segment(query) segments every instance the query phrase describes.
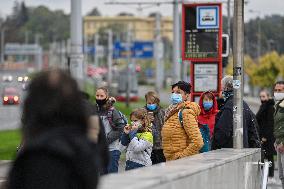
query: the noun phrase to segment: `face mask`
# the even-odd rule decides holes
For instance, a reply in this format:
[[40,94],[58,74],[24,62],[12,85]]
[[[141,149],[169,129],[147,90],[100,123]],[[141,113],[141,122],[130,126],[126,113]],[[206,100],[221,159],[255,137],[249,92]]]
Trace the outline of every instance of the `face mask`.
[[177,104],[182,102],[183,101],[182,96],[181,94],[172,93],[171,98],[171,103],[173,104]]
[[210,110],[212,108],[213,104],[213,102],[203,102],[203,106],[205,110]]
[[148,110],[153,111],[157,109],[157,105],[155,104],[147,104],[147,108]]
[[276,101],[280,101],[284,99],[284,93],[275,92],[274,95],[274,97]]
[[138,128],[138,129],[142,128],[142,123],[139,121],[133,121],[132,120],[131,125],[139,127]]
[[96,103],[100,106],[103,106],[105,103],[106,105],[107,99],[101,99],[103,100],[96,99]]

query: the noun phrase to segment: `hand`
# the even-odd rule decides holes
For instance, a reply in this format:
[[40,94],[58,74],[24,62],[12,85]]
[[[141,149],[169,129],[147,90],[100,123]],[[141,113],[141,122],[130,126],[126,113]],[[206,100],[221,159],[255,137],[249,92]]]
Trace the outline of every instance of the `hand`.
[[124,132],[125,134],[129,134],[130,130],[131,132],[131,127],[128,123],[124,128]]
[[267,139],[263,137],[261,140],[262,142],[266,142],[267,140]]

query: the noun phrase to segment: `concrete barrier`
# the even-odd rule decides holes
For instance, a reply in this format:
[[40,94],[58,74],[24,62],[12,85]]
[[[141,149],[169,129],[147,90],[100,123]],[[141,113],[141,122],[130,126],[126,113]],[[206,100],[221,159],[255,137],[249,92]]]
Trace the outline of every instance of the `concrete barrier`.
[[195,189],[256,189],[260,188],[261,182],[261,170],[257,163],[260,161],[260,149],[244,149],[240,150],[232,149],[220,149],[222,150],[213,151],[174,161],[167,162],[149,167],[133,170],[118,174],[104,175],[100,181],[99,189],[188,189],[186,188]]

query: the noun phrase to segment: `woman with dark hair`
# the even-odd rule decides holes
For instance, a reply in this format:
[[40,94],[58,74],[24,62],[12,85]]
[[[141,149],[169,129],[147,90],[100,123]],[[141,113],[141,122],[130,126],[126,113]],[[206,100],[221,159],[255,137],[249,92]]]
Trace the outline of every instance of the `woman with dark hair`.
[[22,127],[24,146],[19,153],[10,171],[7,186],[8,189],[39,189],[69,189],[76,188],[92,189],[96,188],[98,180],[97,157],[94,152],[96,146],[87,138],[88,124],[84,104],[75,80],[71,78],[69,74],[59,70],[40,72],[31,82],[29,86],[27,96],[24,102],[22,120]]

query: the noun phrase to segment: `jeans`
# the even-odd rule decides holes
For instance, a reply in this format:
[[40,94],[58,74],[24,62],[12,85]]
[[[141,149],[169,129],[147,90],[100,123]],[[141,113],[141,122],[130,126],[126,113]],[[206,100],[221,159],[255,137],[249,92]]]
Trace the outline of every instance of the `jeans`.
[[127,170],[125,171],[135,169],[138,168],[143,167],[145,166],[138,163],[134,162],[128,160],[127,162],[126,160],[126,166],[125,170]]
[[121,152],[119,150],[116,150],[108,152],[110,153],[110,161],[108,165],[107,172],[108,173],[118,173],[118,169],[119,163],[118,163],[120,158]]
[[277,153],[277,158],[279,170],[279,177],[282,183],[282,188],[284,189],[284,154],[282,154],[278,152]]

